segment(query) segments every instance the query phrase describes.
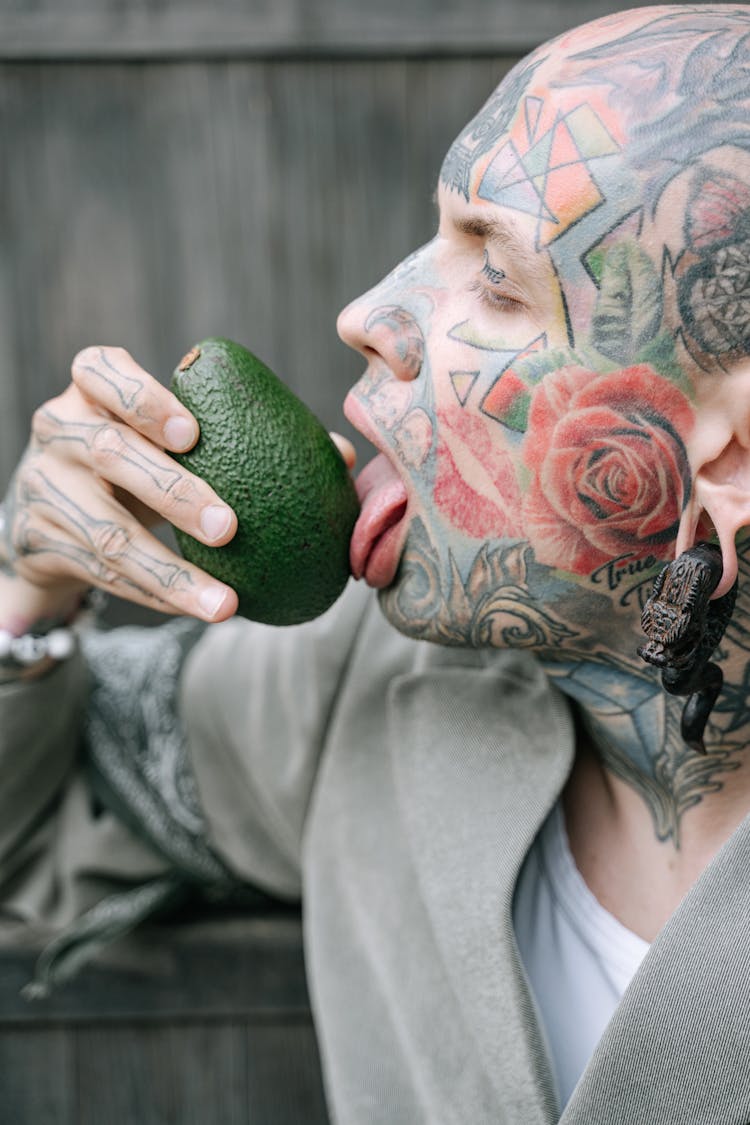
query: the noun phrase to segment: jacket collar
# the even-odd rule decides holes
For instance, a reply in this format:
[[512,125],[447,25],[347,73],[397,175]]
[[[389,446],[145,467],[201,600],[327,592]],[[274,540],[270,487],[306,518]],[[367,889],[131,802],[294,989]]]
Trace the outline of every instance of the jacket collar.
[[512,897],[519,868],[535,835],[565,782],[573,757],[573,725],[567,704],[533,661],[517,654],[505,654],[482,669],[434,668],[426,675],[403,675],[392,684],[389,701],[392,752],[396,792],[423,898],[430,914],[450,985],[466,1010],[467,1026],[475,1027],[478,1059],[498,1091],[498,1106],[508,1107],[507,1122],[541,1125],[557,1120],[553,1081],[517,949],[512,924]]

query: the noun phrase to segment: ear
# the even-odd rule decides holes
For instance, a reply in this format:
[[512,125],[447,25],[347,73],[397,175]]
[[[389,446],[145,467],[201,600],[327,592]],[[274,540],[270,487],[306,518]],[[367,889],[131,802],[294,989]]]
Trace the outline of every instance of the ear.
[[709,538],[716,532],[722,550],[723,568],[722,578],[713,596],[720,597],[731,588],[737,575],[738,565],[735,539],[739,530],[750,525],[750,361],[745,361],[732,370],[705,377],[707,383],[699,390],[695,432],[690,439],[690,458],[693,471],[693,489],[681,520],[676,549],[677,556],[701,538]]

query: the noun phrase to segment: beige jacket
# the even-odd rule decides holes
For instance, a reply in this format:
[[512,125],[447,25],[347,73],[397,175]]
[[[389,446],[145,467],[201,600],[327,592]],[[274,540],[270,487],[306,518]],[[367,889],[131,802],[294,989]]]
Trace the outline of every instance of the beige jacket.
[[[277,631],[238,619],[208,629],[190,651],[176,680],[178,725],[172,729],[141,702],[146,689],[138,676],[122,723],[162,724],[168,742],[186,738],[206,833],[217,854],[242,877],[276,893],[303,898],[308,973],[332,1116],[339,1125],[548,1125],[558,1119],[551,1074],[514,938],[510,909],[517,872],[539,826],[560,793],[573,757],[573,728],[567,704],[530,657],[513,653],[481,653],[406,640],[388,626],[367,590],[353,586],[328,614],[307,626]],[[561,1119],[566,1125],[744,1125],[750,1120],[750,826],[745,824],[724,848],[651,947]],[[37,685],[1,688],[0,887],[5,912],[60,925],[106,891],[114,877],[142,880],[164,869],[165,863],[93,801],[78,760],[90,678],[82,661],[73,661]],[[107,639],[118,707],[128,698],[127,667],[138,665],[144,642],[129,630]]]

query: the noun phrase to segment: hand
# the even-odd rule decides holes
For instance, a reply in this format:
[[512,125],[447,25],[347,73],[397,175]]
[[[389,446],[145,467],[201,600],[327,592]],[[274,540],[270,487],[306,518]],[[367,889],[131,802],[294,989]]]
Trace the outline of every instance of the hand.
[[38,614],[42,601],[49,611],[92,585],[131,601],[169,613],[187,614],[208,620],[223,620],[236,612],[237,596],[231,589],[173,553],[147,530],[162,517],[209,545],[218,546],[230,541],[237,528],[236,516],[207,484],[180,466],[167,452],[191,449],[198,437],[198,423],[171,392],[141,368],[124,348],[95,346],[84,349],[72,362],[72,382],[61,395],[43,404],[34,414],[29,445],[15,473],[5,503],[5,527],[0,544],[0,567],[14,579],[15,597],[24,596]]

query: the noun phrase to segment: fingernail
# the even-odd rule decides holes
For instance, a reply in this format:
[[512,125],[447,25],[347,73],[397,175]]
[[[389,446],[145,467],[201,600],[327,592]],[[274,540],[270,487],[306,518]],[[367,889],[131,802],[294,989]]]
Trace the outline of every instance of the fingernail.
[[182,415],[169,417],[163,428],[163,432],[167,446],[177,450],[187,449],[193,445],[197,436],[195,424]]
[[209,505],[202,510],[200,521],[201,527],[206,537],[211,540],[216,540],[225,534],[231,524],[232,514],[230,509],[223,505]]
[[224,587],[212,585],[207,587],[202,590],[199,596],[199,604],[201,608],[207,616],[212,617],[217,613],[226,596],[226,590]]

